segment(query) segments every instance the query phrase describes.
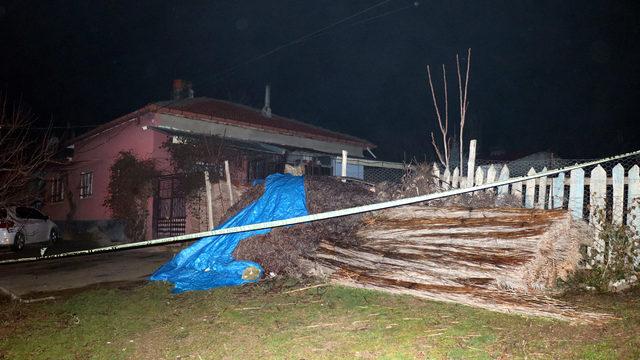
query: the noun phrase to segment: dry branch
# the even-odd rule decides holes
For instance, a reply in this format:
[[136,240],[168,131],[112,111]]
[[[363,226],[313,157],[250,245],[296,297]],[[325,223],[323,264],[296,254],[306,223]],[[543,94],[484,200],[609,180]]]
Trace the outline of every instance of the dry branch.
[[469,48],[467,52],[467,65],[465,75],[465,81],[463,86],[458,53],[456,56],[456,62],[458,81],[459,98],[460,116],[460,120],[459,127],[460,125],[459,140],[459,156],[460,164],[459,163],[460,173],[463,173],[464,165],[464,158],[463,154],[464,144],[464,128],[466,120],[466,116],[469,103],[467,99],[470,72],[471,54],[471,49]]
[[37,136],[32,130],[32,125],[35,119],[32,113],[19,104],[9,109],[6,97],[0,101],[0,152],[0,207],[10,204],[27,204],[41,197],[37,188],[31,186],[34,180],[38,180],[42,176],[41,172],[51,157],[52,150],[48,143],[48,132]]
[[450,148],[451,143],[448,134],[449,123],[448,122],[448,97],[445,65],[443,63],[442,67],[444,94],[444,120],[443,120],[437,100],[435,89],[432,79],[430,67],[428,64],[427,70],[429,86],[431,91],[433,104],[435,109],[437,122],[442,136],[443,147],[441,151],[437,144],[433,132],[431,132],[432,145],[434,148],[439,161],[445,168],[449,168]]

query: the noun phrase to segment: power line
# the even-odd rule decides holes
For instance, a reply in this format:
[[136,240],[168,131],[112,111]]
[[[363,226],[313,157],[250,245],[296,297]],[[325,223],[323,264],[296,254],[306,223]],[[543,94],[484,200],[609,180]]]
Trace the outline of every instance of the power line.
[[[223,78],[227,74],[231,73],[240,67],[244,66],[272,55],[284,49],[321,35],[331,29],[350,20],[393,1],[394,0],[384,0],[330,24],[319,29],[306,34],[288,42],[280,45],[272,49],[254,57],[229,67],[214,75],[211,81],[216,82]],[[406,9],[408,7],[403,7],[402,10]],[[208,80],[203,83],[208,83]]]
[[[270,50],[227,68],[213,75],[210,80],[201,81],[199,85],[206,84],[210,84],[218,82],[239,68],[265,58],[278,52],[284,49],[311,39],[318,37],[327,33],[332,29],[370,11],[390,3],[395,0],[383,0],[366,8],[332,23],[321,28],[301,36],[295,39],[277,46]],[[420,4],[416,1],[411,4],[400,8],[385,12],[385,13],[358,21],[350,25],[350,27],[363,23],[366,23],[382,17],[387,16],[412,7],[416,7]],[[175,103],[180,100],[172,100],[158,106],[158,109],[165,108]]]

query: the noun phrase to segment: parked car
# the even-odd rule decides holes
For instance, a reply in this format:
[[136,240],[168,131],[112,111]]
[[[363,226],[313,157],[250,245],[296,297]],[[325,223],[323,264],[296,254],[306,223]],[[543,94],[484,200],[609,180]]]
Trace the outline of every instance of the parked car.
[[46,216],[36,209],[29,207],[14,206],[12,207],[0,208],[0,247],[10,247],[15,251],[19,251],[23,249],[26,244],[48,242],[51,244],[55,243],[59,238],[59,230],[55,223]]

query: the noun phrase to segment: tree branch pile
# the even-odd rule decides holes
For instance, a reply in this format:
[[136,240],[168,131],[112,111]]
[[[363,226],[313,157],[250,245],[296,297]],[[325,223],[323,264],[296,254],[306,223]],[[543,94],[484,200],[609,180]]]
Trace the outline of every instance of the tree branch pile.
[[[306,261],[304,259],[315,251],[321,241],[326,240],[349,246],[356,246],[358,239],[354,234],[364,222],[366,215],[355,215],[347,217],[320,221],[288,227],[274,229],[268,234],[250,237],[240,242],[233,255],[236,259],[251,260],[257,262],[262,265],[267,273],[282,274],[300,277],[308,272]],[[309,176],[305,178],[305,185],[307,208],[310,214],[323,212],[374,203],[376,199],[375,193],[365,184],[354,182],[343,182],[339,179],[331,177]],[[261,196],[265,188],[261,186],[252,188],[226,213],[228,218]]]

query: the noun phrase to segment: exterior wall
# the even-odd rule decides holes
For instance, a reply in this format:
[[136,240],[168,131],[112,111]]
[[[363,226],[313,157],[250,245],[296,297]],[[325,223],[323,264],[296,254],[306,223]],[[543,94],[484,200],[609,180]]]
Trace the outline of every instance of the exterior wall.
[[[110,176],[110,169],[121,151],[130,151],[142,159],[156,158],[156,164],[161,171],[166,172],[170,170],[167,153],[160,146],[168,137],[156,131],[143,129],[143,125],[148,125],[150,121],[146,119],[135,118],[130,121],[108,130],[93,137],[74,144],[74,156],[71,164],[65,167],[62,172],[66,174],[65,200],[58,202],[45,204],[43,211],[55,221],[78,222],[111,220],[110,210],[103,204],[108,194],[107,190]],[[92,195],[80,199],[80,184],[82,172],[93,172]],[[149,199],[148,208],[150,216],[148,227],[148,237],[151,233],[152,199]],[[51,176],[58,175],[52,171]]]

